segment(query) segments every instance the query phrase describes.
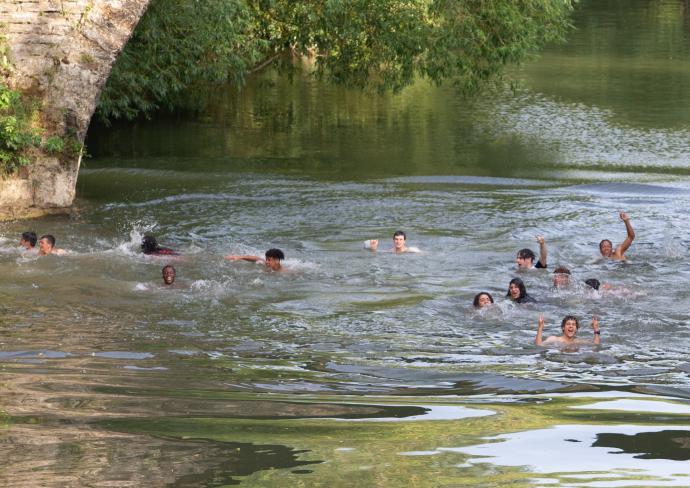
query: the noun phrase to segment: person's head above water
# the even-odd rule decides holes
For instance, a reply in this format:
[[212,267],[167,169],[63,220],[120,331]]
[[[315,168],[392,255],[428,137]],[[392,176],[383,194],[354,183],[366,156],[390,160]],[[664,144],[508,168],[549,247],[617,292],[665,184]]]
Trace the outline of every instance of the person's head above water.
[[579,328],[578,319],[574,316],[568,315],[563,318],[561,326],[562,331],[565,336],[570,339],[574,338]]
[[46,255],[51,253],[55,245],[56,241],[54,235],[42,235],[39,241],[39,254]]
[[157,252],[160,248],[155,237],[150,235],[145,235],[142,239],[141,245],[141,249],[144,254],[152,254]]
[[510,297],[514,301],[518,301],[524,298],[527,294],[526,288],[523,281],[519,278],[513,278],[509,283],[508,291],[506,296]]
[[594,289],[595,290],[599,290],[600,285],[600,281],[596,279],[592,278],[585,280],[585,284]]
[[635,238],[635,232],[631,225],[629,216],[624,212],[620,212],[619,215],[620,220],[624,222],[626,229],[626,237],[624,241],[617,246],[614,247],[612,241],[608,239],[601,240],[599,244],[599,249],[602,256],[608,259],[619,260],[624,260],[626,259],[624,254],[632,244]]
[[611,241],[607,239],[603,239],[599,244],[599,247],[601,255],[605,257],[609,257],[612,255],[613,249],[613,245]]
[[527,248],[522,249],[517,252],[516,261],[518,269],[547,268],[547,248],[544,236],[542,235],[537,235],[536,240],[539,245],[539,258],[535,264],[536,255],[531,249]]
[[165,285],[171,285],[174,283],[176,276],[176,272],[175,268],[171,265],[167,265],[162,268],[162,274],[163,280]]
[[37,242],[37,234],[32,231],[27,231],[22,233],[20,241],[20,246],[26,249],[32,249],[36,246]]
[[536,256],[531,249],[526,248],[518,251],[517,253],[516,262],[519,268],[529,268],[533,267]]
[[490,293],[486,292],[481,292],[474,296],[473,305],[476,308],[482,308],[489,305],[493,304],[494,300]]
[[405,247],[406,239],[406,235],[404,231],[398,230],[393,235],[393,244],[395,252],[401,252],[406,250],[406,245]]
[[265,265],[272,270],[276,271],[281,269],[281,261],[285,259],[283,251],[279,249],[275,248],[268,249],[265,254]]
[[568,286],[570,283],[570,278],[571,272],[567,267],[563,266],[558,266],[554,271],[554,276],[553,283],[556,288]]

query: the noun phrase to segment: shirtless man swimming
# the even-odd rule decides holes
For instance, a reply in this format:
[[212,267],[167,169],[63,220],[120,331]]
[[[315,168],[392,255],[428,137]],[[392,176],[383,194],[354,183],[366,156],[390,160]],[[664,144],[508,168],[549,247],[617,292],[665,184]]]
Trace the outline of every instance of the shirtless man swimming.
[[277,248],[273,248],[266,251],[264,259],[258,256],[244,255],[231,255],[225,256],[225,259],[232,261],[242,260],[251,262],[264,264],[270,271],[284,271],[281,262],[285,257],[283,251]]
[[619,216],[626,226],[627,236],[625,240],[614,249],[611,241],[607,239],[602,240],[599,244],[600,254],[607,259],[625,261],[626,259],[624,254],[632,243],[635,237],[635,233],[630,223],[628,215],[624,212],[620,212]]
[[42,256],[51,254],[60,255],[64,255],[68,252],[62,249],[55,248],[55,237],[51,235],[43,235],[40,239],[38,244],[39,248],[38,254]]
[[600,331],[597,317],[593,317],[591,324],[594,335],[593,341],[581,340],[576,338],[579,325],[577,318],[571,315],[566,316],[562,321],[561,329],[563,334],[559,336],[550,336],[546,339],[542,341],[542,336],[544,325],[544,317],[542,313],[539,318],[537,334],[534,343],[539,346],[553,344],[567,346],[585,344],[600,344]]
[[[398,230],[393,235],[393,247],[392,252],[397,253],[415,252],[419,252],[419,249],[412,247],[407,247],[406,242],[406,235],[404,231]],[[378,247],[379,241],[378,239],[373,239],[368,242],[368,246],[371,251],[376,251]]]

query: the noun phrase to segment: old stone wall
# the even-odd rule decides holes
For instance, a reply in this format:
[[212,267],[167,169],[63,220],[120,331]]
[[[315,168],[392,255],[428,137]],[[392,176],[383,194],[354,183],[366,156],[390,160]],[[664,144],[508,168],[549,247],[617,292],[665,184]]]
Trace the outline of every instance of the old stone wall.
[[[11,87],[19,89],[40,101],[42,126],[48,135],[73,136],[82,142],[100,94],[114,62],[126,43],[150,0],[0,0],[0,34],[4,36],[9,47],[10,73],[4,81]],[[39,214],[41,209],[65,209],[70,207],[74,194],[80,160],[62,162],[53,157],[39,155],[39,162],[17,176],[0,181],[0,218]]]

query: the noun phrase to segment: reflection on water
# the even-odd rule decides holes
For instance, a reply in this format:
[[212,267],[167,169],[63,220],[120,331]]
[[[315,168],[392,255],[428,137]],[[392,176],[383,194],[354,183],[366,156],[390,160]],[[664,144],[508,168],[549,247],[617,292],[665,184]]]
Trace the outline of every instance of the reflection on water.
[[[88,147],[96,157],[82,170],[74,214],[0,226],[0,357],[1,407],[11,417],[0,451],[16,462],[6,479],[29,486],[32,472],[47,486],[78,485],[77,474],[92,465],[94,477],[117,485],[151,471],[158,484],[216,485],[238,481],[264,486],[287,486],[353,479],[354,486],[409,485],[409,479],[435,480],[444,476],[463,482],[485,476],[488,484],[531,483],[523,469],[469,466],[459,473],[457,456],[439,455],[436,447],[478,445],[478,436],[495,436],[524,454],[532,443],[549,439],[546,457],[566,446],[579,459],[567,467],[571,477],[599,468],[592,445],[598,434],[636,436],[657,446],[643,452],[671,452],[687,423],[666,410],[645,417],[654,427],[619,427],[640,418],[639,410],[623,411],[620,401],[588,405],[598,409],[555,409],[565,393],[633,393],[690,398],[689,232],[690,194],[687,104],[690,69],[684,1],[584,1],[570,45],[553,49],[515,73],[523,82],[517,93],[487,93],[473,100],[460,99],[450,88],[431,88],[421,83],[401,94],[379,97],[326,86],[298,76],[291,84],[270,73],[240,92],[224,92],[207,115],[197,120],[160,120],[91,131]],[[548,335],[558,333],[562,316],[599,317],[603,345],[566,352],[532,345],[539,313],[545,313]],[[563,264],[572,270],[572,286],[556,291],[549,271],[516,271],[515,251],[536,247],[536,234],[546,235],[550,269]],[[143,256],[138,249],[144,233],[156,234],[160,243],[180,251],[175,288],[162,287],[161,270],[168,260]],[[59,246],[72,252],[63,258],[21,255],[16,246],[20,233],[30,228],[57,236]],[[601,262],[596,244],[604,237],[619,242],[626,235],[617,211],[628,211],[637,234],[626,263]],[[271,246],[285,250],[287,273],[271,273],[251,263],[225,261],[226,254],[262,255]],[[420,253],[400,255],[363,249],[362,242],[377,237],[387,249],[396,229],[403,229]],[[684,485],[669,457],[644,460],[645,475]],[[510,278],[521,277],[538,304],[519,308],[505,298]],[[533,466],[536,473],[552,473],[559,466],[494,451],[500,466]],[[605,454],[606,465],[621,467],[620,484],[635,479],[627,455]],[[471,309],[472,298],[480,289],[490,292],[497,303],[481,313]],[[611,286],[597,293],[583,284],[591,277]],[[45,450],[30,448],[42,434],[54,439]],[[167,468],[186,458],[174,474]],[[605,486],[603,472],[592,483]],[[607,421],[607,427],[579,425]],[[623,446],[623,438],[602,437]]]
[[470,455],[469,464],[488,463],[505,466],[523,466],[533,473],[550,476],[546,479],[540,478],[540,483],[565,483],[569,486],[605,487],[610,486],[639,486],[642,479],[645,486],[687,486],[689,479],[687,467],[682,461],[688,459],[687,442],[690,430],[679,430],[677,426],[614,426],[563,425],[550,428],[496,436],[488,443],[474,446],[458,448],[448,447],[438,448],[443,452],[456,452]]
[[[292,469],[318,464],[320,461],[302,461],[297,458],[305,452],[280,445],[256,445],[249,443],[221,442],[193,439],[178,440],[103,432],[66,427],[15,425],[3,440],[3,468],[0,472],[0,482],[3,486],[24,487],[47,486],[124,486],[219,487],[240,484],[241,478],[263,470]],[[43,460],[39,466],[36,459]]]
[[657,432],[640,432],[632,435],[617,433],[602,433],[597,435],[597,440],[591,446],[615,448],[626,453],[639,453],[635,457],[639,459],[666,459],[678,461],[690,461],[690,430],[666,430]]

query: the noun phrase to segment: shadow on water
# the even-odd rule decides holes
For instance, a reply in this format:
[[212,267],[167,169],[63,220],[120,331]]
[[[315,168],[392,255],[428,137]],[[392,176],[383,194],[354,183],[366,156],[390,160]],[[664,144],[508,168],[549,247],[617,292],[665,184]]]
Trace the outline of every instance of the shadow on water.
[[680,461],[690,460],[690,431],[684,430],[666,430],[657,432],[642,432],[629,435],[618,433],[603,433],[597,434],[597,439],[591,447],[607,447],[620,449],[622,453],[630,453],[637,454],[634,458],[645,459],[666,459]]

